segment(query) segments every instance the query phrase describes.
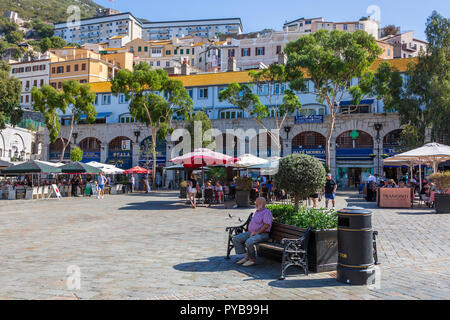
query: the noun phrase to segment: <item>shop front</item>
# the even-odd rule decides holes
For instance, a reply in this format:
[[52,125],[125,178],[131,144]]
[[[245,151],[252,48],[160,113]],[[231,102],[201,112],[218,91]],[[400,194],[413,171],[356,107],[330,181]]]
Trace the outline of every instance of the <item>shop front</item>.
[[[155,175],[156,186],[160,187],[164,185],[165,175],[165,170],[162,170],[165,168],[167,159],[166,158],[166,140],[162,141],[157,141],[156,152],[156,173],[152,173]],[[152,141],[152,137],[150,136],[143,140],[140,144],[139,166],[153,171],[153,164]]]
[[88,137],[90,138],[83,139],[79,144],[80,149],[83,151],[83,155],[82,162],[86,163],[94,161],[96,162],[100,162],[101,158],[101,141],[96,138],[92,137]]
[[116,137],[109,143],[108,148],[108,152],[107,163],[115,166],[121,169],[126,170],[132,168],[133,154],[132,149],[133,151],[133,144],[132,140],[127,137]]
[[342,133],[336,140],[336,181],[339,188],[346,189],[359,189],[361,185],[366,182],[369,175],[374,173],[374,157],[373,140],[370,135],[362,131],[353,130]]
[[292,143],[292,148],[291,152],[294,153],[310,155],[320,159],[325,160],[326,158],[326,152],[325,148],[326,142],[326,138],[319,133],[311,131],[306,131],[299,134],[293,138]]

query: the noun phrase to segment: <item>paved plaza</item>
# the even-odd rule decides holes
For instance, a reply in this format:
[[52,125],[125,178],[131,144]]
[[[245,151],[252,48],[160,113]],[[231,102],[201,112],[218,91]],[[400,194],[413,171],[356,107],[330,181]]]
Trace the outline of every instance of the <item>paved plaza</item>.
[[[450,299],[450,248],[449,243],[450,215],[438,215],[425,208],[409,209],[376,209],[375,204],[366,202],[355,193],[342,191],[338,196],[337,209],[350,205],[360,205],[374,210],[373,227],[379,231],[378,246],[381,275],[379,288],[344,285],[335,280],[335,272],[311,274],[307,277],[292,267],[286,280],[279,281],[280,262],[260,258],[257,266],[245,267],[234,264],[237,256],[225,261],[227,235],[224,227],[240,224],[239,219],[245,220],[253,209],[225,209],[223,205],[207,208],[190,209],[181,202],[176,192],[161,191],[150,195],[138,194],[108,196],[103,200],[88,198],[66,198],[62,200],[0,201],[0,299],[7,299],[392,299]],[[80,289],[68,286],[68,277],[73,280],[73,270],[80,272]]]

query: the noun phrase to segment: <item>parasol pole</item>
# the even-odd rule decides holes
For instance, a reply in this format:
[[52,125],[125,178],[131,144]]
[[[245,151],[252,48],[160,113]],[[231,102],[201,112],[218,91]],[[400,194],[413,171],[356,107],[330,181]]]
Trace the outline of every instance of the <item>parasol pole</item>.
[[[419,163],[419,175],[420,185],[420,189],[421,191],[422,189],[422,179],[421,174],[422,176],[421,171],[422,162],[420,158]],[[420,195],[420,190],[419,192]]]

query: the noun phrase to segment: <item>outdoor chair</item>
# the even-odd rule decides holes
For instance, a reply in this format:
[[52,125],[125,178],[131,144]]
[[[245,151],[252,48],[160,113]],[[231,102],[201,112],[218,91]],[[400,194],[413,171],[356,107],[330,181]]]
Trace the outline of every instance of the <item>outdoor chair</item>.
[[213,203],[213,190],[211,189],[205,189],[204,192],[204,203],[210,205]]
[[40,189],[37,187],[33,187],[32,198],[33,199],[38,199],[39,195],[38,190]]
[[43,197],[46,198],[48,197],[49,192],[49,188],[48,186],[44,186],[43,189]]

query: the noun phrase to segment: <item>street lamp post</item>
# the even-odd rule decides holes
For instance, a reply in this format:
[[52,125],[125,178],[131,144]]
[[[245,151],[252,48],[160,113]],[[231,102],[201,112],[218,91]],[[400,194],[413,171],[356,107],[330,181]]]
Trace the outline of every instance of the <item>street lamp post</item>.
[[374,127],[377,132],[376,140],[377,142],[377,169],[378,173],[380,176],[381,178],[380,163],[380,156],[381,158],[380,151],[380,143],[381,141],[380,132],[382,128],[382,124],[380,123],[375,123]]
[[140,135],[140,131],[135,131],[134,134],[136,138],[136,143],[140,142],[138,140]]
[[285,126],[284,129],[286,133],[287,137],[286,140],[287,138],[286,143],[287,141],[286,146],[287,148],[288,146],[289,136],[290,130],[291,132],[292,127],[288,126]]
[[74,144],[76,145],[76,140],[78,136],[78,134],[79,133],[76,132],[72,133],[72,136],[74,140]]

